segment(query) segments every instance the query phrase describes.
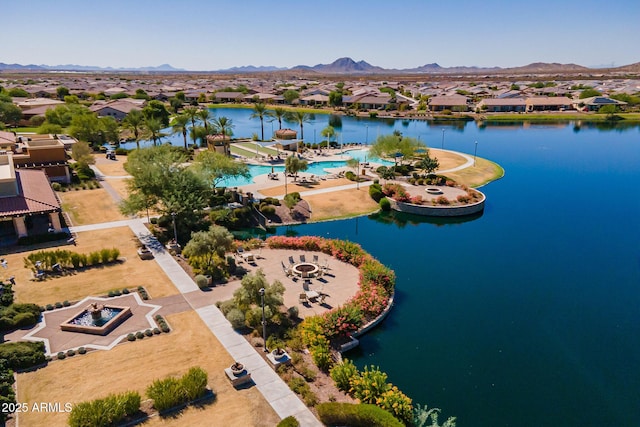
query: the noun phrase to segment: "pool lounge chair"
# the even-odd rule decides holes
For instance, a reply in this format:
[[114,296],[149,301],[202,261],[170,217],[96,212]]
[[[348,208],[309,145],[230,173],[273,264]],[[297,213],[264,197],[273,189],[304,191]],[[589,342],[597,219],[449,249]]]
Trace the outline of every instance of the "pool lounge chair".
[[308,298],[306,294],[307,293],[300,293],[299,296],[299,302],[302,304],[308,304],[309,302]]
[[291,266],[297,263],[295,261],[293,257],[294,256],[289,256],[288,259]]

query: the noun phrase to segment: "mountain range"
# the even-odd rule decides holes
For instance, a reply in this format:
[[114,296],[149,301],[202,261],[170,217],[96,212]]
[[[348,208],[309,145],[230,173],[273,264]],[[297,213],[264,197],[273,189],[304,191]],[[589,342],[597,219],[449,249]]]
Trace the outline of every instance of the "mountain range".
[[[533,63],[523,66],[510,68],[465,66],[443,67],[436,63],[429,63],[418,67],[405,69],[387,69],[372,65],[362,60],[357,62],[349,57],[340,58],[329,64],[318,64],[313,66],[301,65],[290,68],[283,68],[272,66],[257,66],[249,65],[219,70],[199,71],[176,68],[168,64],[136,68],[119,68],[75,65],[71,64],[51,66],[47,65],[28,65],[0,63],[0,70],[47,71],[75,71],[138,72],[200,72],[223,73],[257,73],[289,71],[322,74],[448,74],[508,73],[558,73],[595,71],[600,69],[593,69],[575,64],[546,63],[540,62]],[[620,67],[609,68],[610,71],[635,72],[640,72],[640,62]]]

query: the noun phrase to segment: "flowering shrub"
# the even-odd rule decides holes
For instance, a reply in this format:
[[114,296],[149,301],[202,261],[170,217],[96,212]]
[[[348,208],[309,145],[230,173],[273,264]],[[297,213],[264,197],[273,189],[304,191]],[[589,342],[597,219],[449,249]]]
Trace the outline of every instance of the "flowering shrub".
[[358,371],[354,364],[350,360],[346,359],[341,363],[337,364],[331,369],[330,374],[335,383],[338,388],[343,391],[348,392],[350,388],[350,382],[353,377],[358,375]]
[[457,201],[461,203],[468,203],[471,199],[471,197],[467,194],[463,195],[458,195],[457,197]]
[[435,202],[440,205],[449,205],[450,203],[450,201],[444,196],[438,196],[440,197],[436,198]]
[[362,312],[356,304],[348,303],[347,304],[325,313],[321,316],[323,323],[323,331],[325,336],[329,338],[340,335],[344,336],[351,332],[356,331],[362,324]]
[[413,413],[412,400],[398,389],[396,386],[389,384],[390,388],[382,394],[376,399],[375,404],[393,414],[397,418],[401,420],[408,425],[413,421]]
[[387,374],[379,370],[379,367],[370,366],[372,367],[365,366],[364,371],[359,374],[351,377],[350,384],[350,388],[349,393],[354,397],[358,399],[363,403],[376,404],[379,397],[384,393],[390,389],[390,384],[387,383]]
[[411,197],[410,202],[413,204],[422,204],[423,200],[423,197],[420,195],[416,195],[418,196]]

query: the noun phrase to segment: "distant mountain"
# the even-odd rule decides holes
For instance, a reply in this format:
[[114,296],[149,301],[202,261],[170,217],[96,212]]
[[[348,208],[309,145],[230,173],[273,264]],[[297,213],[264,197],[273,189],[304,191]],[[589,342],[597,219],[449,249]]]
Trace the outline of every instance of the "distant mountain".
[[42,71],[46,70],[55,71],[114,71],[153,72],[174,72],[187,71],[183,69],[175,68],[168,64],[164,64],[157,66],[151,66],[135,68],[120,68],[91,66],[87,66],[72,64],[68,64],[51,66],[42,64],[43,65],[32,65],[10,64],[0,63],[0,70],[33,70]]
[[630,64],[628,65],[615,68],[611,68],[611,70],[626,72],[639,73],[640,71],[640,61],[636,63]]
[[216,72],[231,73],[256,73],[263,72],[284,71],[288,69],[286,67],[264,66],[257,66],[249,65],[247,66],[234,67],[226,69],[218,70]]
[[291,69],[294,71],[297,70],[312,71],[329,74],[352,74],[367,73],[367,74],[384,72],[388,71],[380,67],[374,66],[364,61],[355,62],[352,58],[344,57],[336,60],[330,64],[319,64],[312,67],[304,66],[297,66]]
[[567,72],[584,71],[589,70],[589,68],[575,64],[546,63],[536,62],[524,66],[518,67],[513,67],[500,70],[504,72],[527,73],[563,72]]

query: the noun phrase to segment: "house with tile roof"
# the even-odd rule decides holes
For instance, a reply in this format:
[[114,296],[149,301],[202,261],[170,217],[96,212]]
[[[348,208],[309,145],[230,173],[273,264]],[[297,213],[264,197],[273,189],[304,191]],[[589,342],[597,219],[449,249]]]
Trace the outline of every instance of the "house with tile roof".
[[14,166],[12,153],[0,154],[0,237],[8,240],[12,237],[22,237],[32,234],[46,232],[50,229],[55,232],[63,231],[60,217],[61,209],[60,202],[51,187],[46,174],[43,170],[27,169],[17,170]]

